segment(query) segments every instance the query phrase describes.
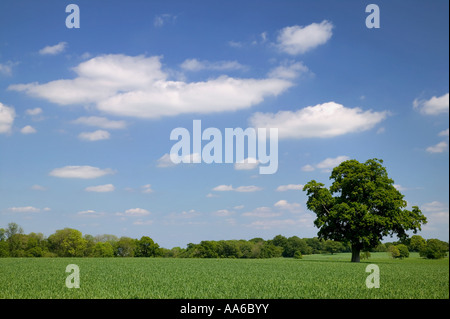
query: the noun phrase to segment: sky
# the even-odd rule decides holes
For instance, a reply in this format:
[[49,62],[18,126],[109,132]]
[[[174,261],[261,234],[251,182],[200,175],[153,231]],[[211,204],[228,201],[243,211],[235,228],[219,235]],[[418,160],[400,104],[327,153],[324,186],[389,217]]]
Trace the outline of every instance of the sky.
[[[449,1],[376,1],[378,11],[366,10],[367,1],[255,1],[76,1],[79,11],[65,9],[72,1],[24,1],[2,0],[0,4],[0,228],[14,221],[27,233],[40,232],[47,236],[66,227],[78,229],[85,235],[111,234],[136,238],[150,235],[161,247],[172,248],[206,240],[272,238],[276,235],[314,237],[318,230],[313,223],[315,215],[306,208],[307,197],[301,186],[313,179],[329,186],[331,169],[349,158],[364,162],[372,157],[381,159],[396,187],[405,197],[409,208],[417,204],[429,221],[418,234],[425,238],[449,239]],[[263,158],[253,158],[246,153],[244,163],[208,163],[192,148],[195,142],[203,148],[209,140],[194,141],[194,123],[201,123],[200,133],[211,127],[224,136],[226,129],[278,128],[277,154],[271,143],[267,151],[277,156],[278,165],[274,174],[260,174]],[[172,163],[169,154],[178,140],[169,138],[175,128],[184,128],[192,139],[184,157],[202,163]]]

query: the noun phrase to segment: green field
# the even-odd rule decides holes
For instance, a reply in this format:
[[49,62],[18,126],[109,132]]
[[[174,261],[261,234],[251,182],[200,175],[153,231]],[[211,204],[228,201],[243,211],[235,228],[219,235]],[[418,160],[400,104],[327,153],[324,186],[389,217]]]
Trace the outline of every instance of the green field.
[[[0,298],[154,298],[158,299],[187,298],[212,298],[216,299],[259,298],[275,299],[280,298],[294,299],[309,298],[425,298],[430,299],[449,298],[449,259],[429,260],[419,258],[418,254],[412,253],[410,257],[402,260],[395,260],[388,257],[386,253],[372,253],[372,257],[360,263],[350,263],[350,254],[320,255],[308,255],[301,259],[276,258],[270,259],[190,259],[168,258],[0,258]],[[380,272],[380,288],[368,289],[365,284],[366,277],[370,274],[365,272],[366,266],[372,263],[378,265]],[[65,271],[67,264],[77,264],[80,270],[80,288],[66,288],[65,282],[68,275]]]

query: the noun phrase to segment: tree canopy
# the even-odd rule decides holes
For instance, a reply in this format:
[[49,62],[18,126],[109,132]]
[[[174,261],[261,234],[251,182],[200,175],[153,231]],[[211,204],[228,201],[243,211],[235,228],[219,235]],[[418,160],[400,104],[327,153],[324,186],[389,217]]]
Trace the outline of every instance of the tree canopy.
[[388,177],[386,168],[382,166],[383,161],[379,159],[369,159],[365,163],[361,163],[356,160],[345,161],[333,169],[330,178],[333,182],[328,189],[324,184],[312,180],[305,185],[303,190],[307,192],[308,197],[307,208],[315,213],[317,217],[313,224],[319,228],[318,237],[352,244],[352,262],[359,262],[360,250],[368,250],[377,246],[381,241],[383,237],[397,235],[402,241],[408,237],[407,231],[416,232],[421,229],[421,225],[426,223],[426,218],[417,206],[413,206],[411,210],[406,209],[407,203],[402,195],[394,186],[394,181]]

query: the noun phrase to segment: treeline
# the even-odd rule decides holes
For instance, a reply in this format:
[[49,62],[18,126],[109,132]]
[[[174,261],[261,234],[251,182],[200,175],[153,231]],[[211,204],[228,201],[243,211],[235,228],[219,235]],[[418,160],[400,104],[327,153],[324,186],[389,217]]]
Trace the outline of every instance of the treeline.
[[[197,244],[189,243],[186,248],[175,247],[171,249],[162,248],[148,236],[143,236],[138,239],[105,234],[96,236],[84,235],[78,230],[69,228],[58,230],[47,238],[41,233],[34,233],[24,234],[22,228],[14,223],[10,223],[6,229],[0,228],[0,257],[154,257],[189,258],[263,258],[286,257],[300,258],[304,255],[327,253],[331,254],[352,251],[350,246],[340,242],[329,240],[323,240],[316,238],[300,238],[296,236],[288,237],[278,235],[268,241],[261,238],[255,238],[248,240],[234,240],[202,241]],[[410,251],[419,251],[422,256],[428,258],[441,258],[447,255],[448,243],[435,239],[424,240],[421,236],[415,235],[404,242],[382,243],[371,252],[380,251],[395,252],[395,248],[404,246]],[[370,255],[365,251],[365,256]]]

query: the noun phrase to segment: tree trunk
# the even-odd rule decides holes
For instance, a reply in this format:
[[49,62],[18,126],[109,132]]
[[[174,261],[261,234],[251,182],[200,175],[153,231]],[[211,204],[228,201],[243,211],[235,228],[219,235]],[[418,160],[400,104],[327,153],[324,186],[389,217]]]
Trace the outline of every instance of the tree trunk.
[[353,245],[352,246],[352,253],[351,262],[360,262],[360,254],[361,248],[359,246]]

